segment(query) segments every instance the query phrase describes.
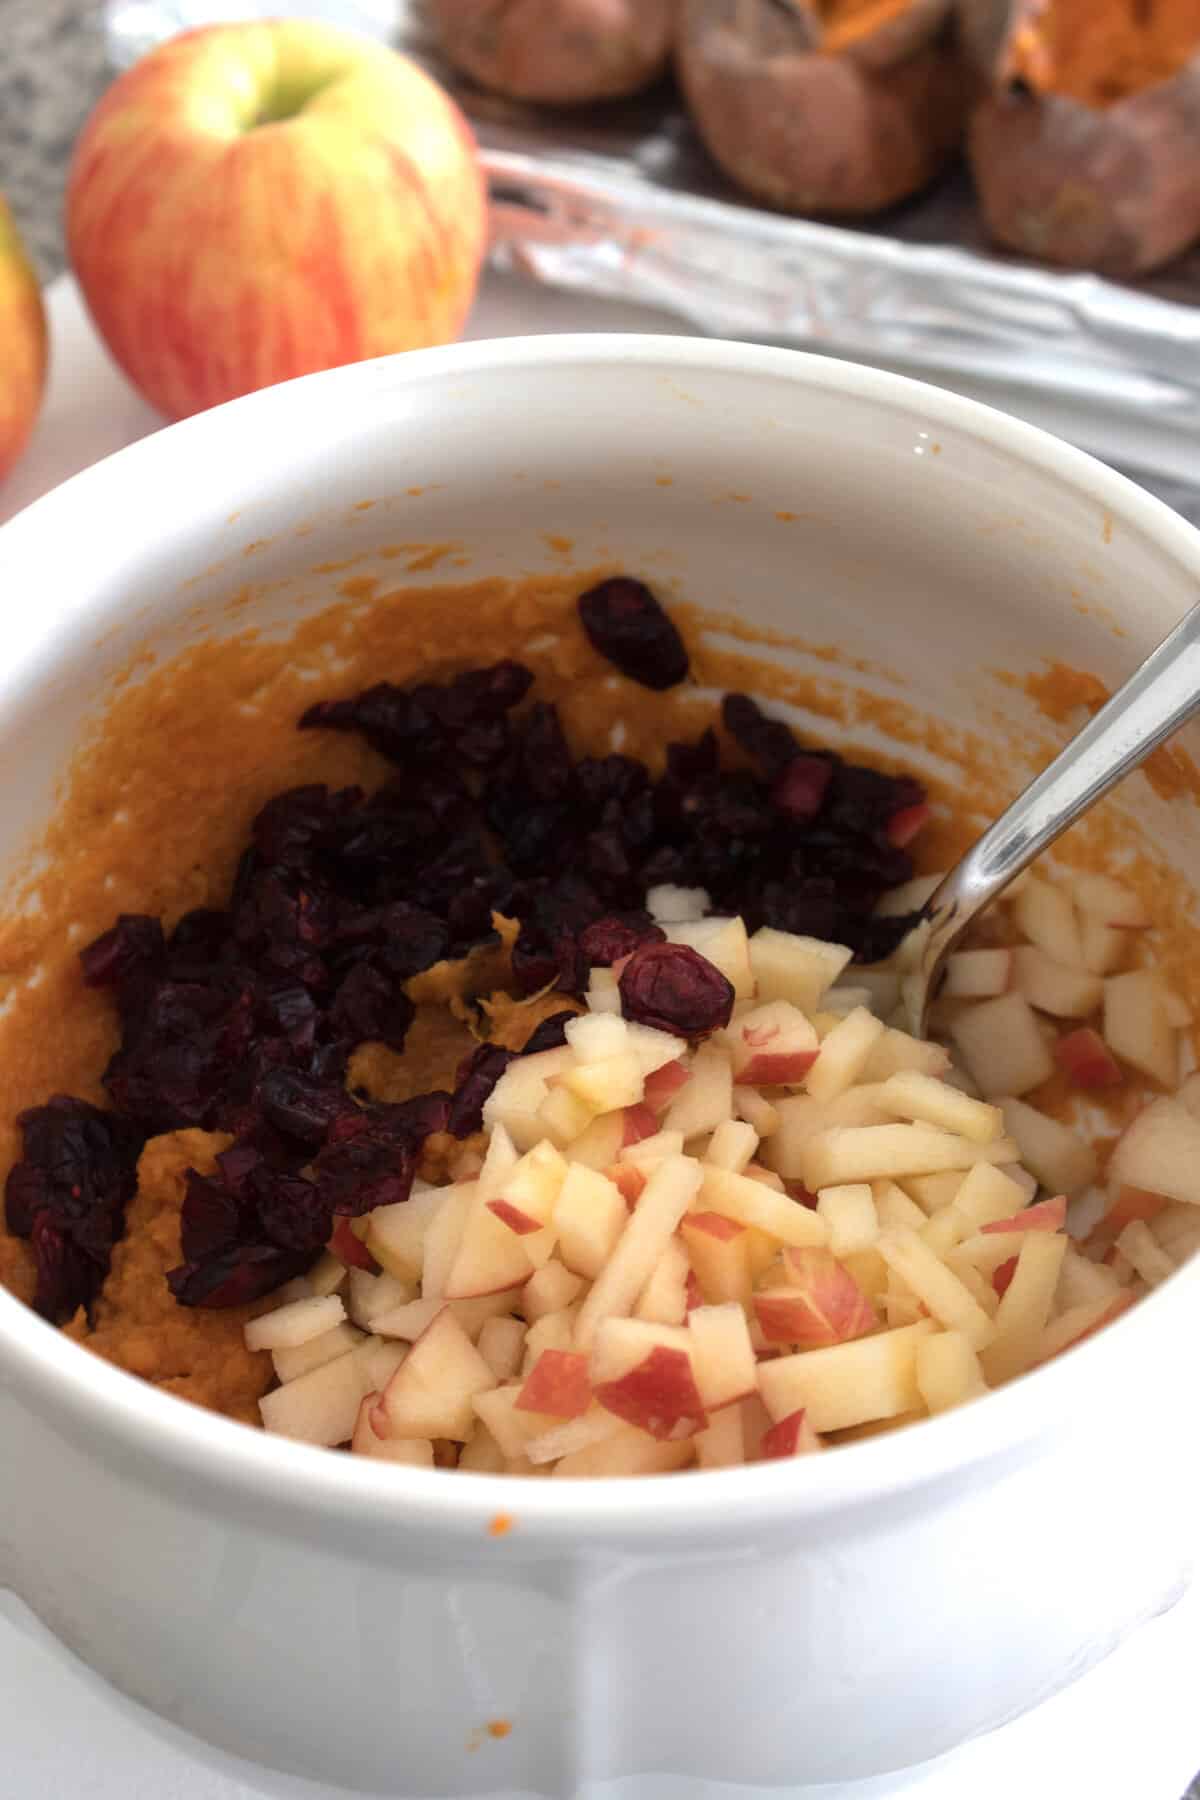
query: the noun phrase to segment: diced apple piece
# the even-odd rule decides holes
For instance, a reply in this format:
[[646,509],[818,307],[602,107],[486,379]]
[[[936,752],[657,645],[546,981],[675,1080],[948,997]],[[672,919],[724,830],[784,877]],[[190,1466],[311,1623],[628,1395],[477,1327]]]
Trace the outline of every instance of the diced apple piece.
[[824,994],[836,981],[852,957],[852,951],[844,947],[763,926],[749,940],[750,961],[760,1001],[785,1000],[807,1014],[817,1009]]
[[1042,1363],[1075,1346],[1117,1318],[1134,1303],[1135,1295],[1119,1288],[1113,1297],[1082,1302],[1064,1311],[1047,1326],[1039,1344],[1036,1362]]
[[473,1412],[494,1439],[508,1461],[527,1456],[529,1445],[560,1423],[554,1416],[519,1408],[517,1403],[523,1390],[520,1384],[509,1383],[475,1394],[472,1403]]
[[979,1161],[1014,1161],[1014,1144],[1002,1137],[985,1146],[926,1124],[895,1124],[856,1128],[839,1126],[816,1134],[802,1147],[801,1178],[810,1191],[819,1192],[822,1188],[852,1182],[896,1179],[948,1170],[967,1170]]
[[323,1334],[296,1347],[276,1349],[271,1355],[278,1380],[283,1383],[293,1380],[355,1349],[363,1340],[362,1334],[343,1320]]
[[927,1221],[925,1212],[898,1184],[888,1179],[870,1184],[880,1228],[885,1229],[903,1226],[919,1231],[923,1229]]
[[[340,1216],[335,1220],[328,1246],[328,1255],[345,1270],[358,1270],[376,1274],[378,1266],[366,1247],[365,1242],[353,1229],[354,1222],[348,1217]],[[324,1289],[310,1282],[311,1291],[316,1293],[333,1291],[341,1286],[341,1277],[334,1280],[332,1270],[329,1277],[331,1285]]]
[[735,1085],[732,1094],[734,1116],[752,1126],[761,1140],[773,1135],[779,1127],[779,1117],[778,1108],[755,1089]]
[[[309,1297],[325,1298],[339,1292],[347,1283],[348,1271],[346,1259],[333,1255],[327,1248],[305,1277]],[[345,1224],[349,1225],[350,1221],[346,1219]]]
[[1055,1299],[1056,1307],[1065,1312],[1084,1304],[1112,1301],[1120,1291],[1120,1284],[1110,1269],[1069,1247],[1065,1255]]
[[936,1078],[917,1071],[901,1071],[889,1078],[879,1090],[879,1104],[897,1118],[936,1125],[978,1142],[990,1143],[1003,1131],[1003,1119],[999,1109],[964,1095]]
[[262,1397],[258,1403],[263,1424],[268,1431],[301,1441],[330,1447],[349,1441],[353,1435],[360,1405],[366,1391],[361,1367],[355,1355],[344,1355],[326,1363]]
[[1041,1185],[1055,1192],[1072,1196],[1095,1181],[1097,1166],[1094,1148],[1066,1126],[1017,1099],[1004,1099],[1002,1105],[1007,1130],[1019,1147],[1021,1161],[1037,1178]]
[[1070,877],[1070,885],[1075,903],[1082,914],[1099,919],[1110,927],[1135,930],[1148,928],[1150,919],[1143,903],[1135,891],[1107,875],[1089,872],[1077,872]]
[[543,1314],[526,1329],[521,1374],[528,1374],[545,1348],[567,1350],[573,1347],[575,1322],[579,1306],[574,1303],[558,1311]]
[[814,1349],[849,1341],[876,1329],[880,1321],[872,1304],[843,1265],[825,1249],[789,1250],[785,1259],[788,1285],[756,1293],[753,1299],[754,1314],[767,1342]]
[[716,1045],[705,1045],[696,1052],[691,1061],[691,1078],[672,1101],[663,1118],[664,1128],[681,1132],[685,1139],[712,1132],[725,1120],[732,1116],[732,1066],[728,1053]]
[[739,1174],[754,1160],[759,1144],[758,1133],[744,1121],[729,1119],[718,1126],[704,1154],[704,1161],[712,1166],[725,1168]]
[[625,1145],[619,1154],[618,1163],[636,1163],[647,1167],[658,1162],[665,1156],[682,1154],[684,1146],[684,1138],[681,1132],[664,1129],[644,1138]]
[[420,1192],[414,1191],[408,1201],[377,1208],[368,1215],[365,1244],[369,1252],[385,1272],[401,1282],[414,1283],[421,1281],[424,1260],[424,1241],[432,1221],[441,1208],[449,1190],[442,1188],[430,1188]]
[[1100,977],[1077,965],[1069,966],[1057,962],[1036,945],[1019,946],[1013,953],[1013,984],[1033,1007],[1057,1017],[1085,1018],[1098,1009],[1103,997],[1103,984]]
[[764,1160],[785,1178],[799,1177],[802,1167],[804,1145],[817,1133],[827,1128],[829,1122],[824,1108],[808,1095],[791,1095],[776,1101],[778,1125],[775,1131],[760,1150]]
[[628,1314],[698,1191],[701,1178],[701,1166],[686,1156],[665,1157],[653,1171],[612,1253],[581,1306],[576,1325],[576,1349],[590,1352],[598,1327],[606,1318]]
[[646,891],[645,907],[655,922],[663,926],[702,920],[710,910],[711,900],[704,888],[685,888],[671,884],[661,884]]
[[498,1382],[503,1383],[513,1378],[520,1369],[524,1352],[526,1329],[520,1320],[505,1316],[486,1321],[480,1332],[476,1347]]
[[556,1235],[554,1221],[557,1198],[568,1172],[568,1166],[562,1155],[550,1144],[544,1141],[526,1153],[492,1183],[486,1183],[487,1168],[480,1178],[479,1197],[502,1223],[523,1240],[521,1248],[534,1266],[541,1266],[553,1251]]
[[607,1014],[620,1016],[622,1009],[618,980],[611,968],[598,966],[591,969],[585,999],[589,1014],[595,1016]]
[[1175,1272],[1175,1263],[1159,1245],[1145,1222],[1136,1220],[1125,1226],[1117,1240],[1117,1249],[1131,1263],[1139,1278],[1152,1288],[1159,1285]]
[[461,1449],[457,1467],[460,1472],[487,1474],[505,1473],[507,1460],[489,1429],[479,1420],[468,1444]]
[[691,1077],[690,1066],[682,1059],[678,1058],[664,1064],[644,1077],[643,1103],[652,1113],[663,1114],[681,1087],[686,1086]]
[[681,1222],[680,1232],[705,1301],[713,1305],[733,1301],[748,1304],[752,1288],[749,1254],[749,1235],[746,1228],[735,1220],[716,1212],[699,1212],[686,1215]]
[[592,1402],[592,1397],[587,1358],[579,1353],[553,1349],[543,1351],[521,1387],[515,1404],[517,1409],[563,1419],[577,1418],[587,1412]]
[[681,1060],[683,1049],[679,1038],[673,1034],[633,1022],[626,1022],[626,1046],[637,1058],[646,1080],[663,1068]]
[[961,1171],[945,1171],[925,1175],[905,1176],[902,1185],[909,1196],[915,1200],[927,1217],[932,1217],[953,1205],[965,1177]]
[[1004,1170],[988,1165],[978,1165],[962,1179],[954,1198],[953,1209],[963,1223],[964,1235],[976,1232],[998,1219],[1008,1218],[1023,1208],[1030,1196],[1025,1187],[1014,1181]]
[[555,1200],[554,1223],[558,1236],[558,1254],[568,1269],[589,1280],[595,1279],[611,1255],[628,1219],[628,1210],[624,1199],[612,1180],[582,1164],[571,1164]]
[[1200,1119],[1176,1098],[1165,1097],[1152,1102],[1137,1115],[1119,1139],[1111,1157],[1108,1170],[1109,1180],[1163,1195],[1169,1199],[1200,1205]]
[[822,1009],[840,1018],[847,1016],[853,1011],[860,1008],[876,1012],[871,989],[865,986],[845,986],[838,984],[825,995],[822,1004]]
[[1125,961],[1131,940],[1130,933],[1103,923],[1092,915],[1082,915],[1080,923],[1083,966],[1093,973],[1103,976],[1116,972]]
[[426,1439],[404,1439],[378,1436],[373,1427],[372,1418],[381,1402],[381,1394],[371,1392],[361,1403],[351,1443],[353,1453],[391,1462],[429,1468],[434,1466],[433,1441]]
[[[445,1299],[466,1299],[504,1292],[525,1285],[535,1266],[526,1247],[526,1237],[513,1228],[511,1218],[492,1208],[503,1206],[506,1202],[485,1202],[476,1183],[461,1236],[441,1292]],[[527,1218],[526,1213],[514,1207],[517,1218]],[[533,1220],[536,1232],[540,1221]]]
[[1075,1087],[1087,1091],[1120,1085],[1124,1078],[1121,1068],[1098,1033],[1090,1027],[1084,1027],[1059,1037],[1053,1048],[1055,1060]]
[[547,1137],[558,1149],[565,1149],[577,1137],[581,1136],[596,1116],[609,1109],[592,1106],[566,1086],[564,1077],[549,1089],[546,1098],[538,1108],[537,1117],[539,1128],[538,1138]]
[[347,1316],[340,1296],[309,1296],[278,1308],[246,1323],[243,1334],[246,1346],[250,1351],[296,1349],[334,1329]]
[[509,1063],[483,1107],[483,1120],[486,1130],[503,1123],[517,1149],[523,1151],[530,1149],[546,1135],[538,1117],[540,1107],[548,1098],[550,1080],[559,1076],[574,1065],[574,1055],[568,1045],[530,1056],[517,1057]]
[[1107,978],[1104,983],[1103,1036],[1112,1052],[1120,1059],[1169,1088],[1176,1086],[1179,1072],[1178,1040],[1167,1016],[1164,985],[1155,970],[1138,969]]
[[434,1213],[424,1233],[424,1258],[421,1276],[422,1295],[427,1298],[442,1298],[461,1243],[476,1195],[476,1183],[467,1182],[442,1190],[442,1203]]
[[772,1460],[816,1453],[824,1448],[821,1438],[813,1428],[804,1409],[799,1409],[782,1419],[763,1434],[759,1452],[761,1460]]
[[713,916],[693,923],[682,922],[663,926],[669,941],[690,946],[719,969],[733,987],[735,998],[741,1000],[753,997],[755,993],[755,980],[751,965],[748,940],[743,921],[740,917],[729,918]]
[[978,1357],[967,1336],[957,1330],[947,1330],[925,1338],[918,1344],[916,1359],[916,1380],[928,1412],[934,1416],[987,1391]]
[[840,1020],[821,1042],[819,1056],[806,1077],[807,1092],[820,1103],[832,1101],[862,1078],[874,1046],[884,1035],[886,1027],[867,1008],[858,1008]]
[[694,1438],[660,1442],[642,1431],[613,1419],[619,1430],[600,1444],[562,1456],[555,1464],[552,1473],[554,1479],[612,1477],[628,1477],[675,1472],[687,1466],[694,1458]]
[[981,1229],[984,1234],[1001,1232],[1042,1231],[1059,1231],[1065,1227],[1067,1210],[1066,1195],[1060,1195],[1034,1205],[1025,1207],[1009,1217],[983,1224]]
[[686,1247],[678,1237],[673,1237],[665,1247],[636,1304],[634,1315],[637,1319],[677,1326],[684,1323],[687,1313],[687,1281],[691,1272]]
[[542,1433],[528,1441],[526,1449],[530,1462],[537,1466],[555,1462],[562,1457],[575,1456],[624,1433],[627,1429],[617,1417],[594,1404],[587,1413],[576,1419],[552,1424]]
[[826,1126],[855,1126],[892,1123],[896,1116],[883,1101],[886,1083],[859,1083],[820,1105]]
[[723,1035],[731,1053],[734,1079],[741,1084],[774,1085],[801,1082],[816,1060],[820,1048],[815,1030],[804,1013],[787,1001],[774,1000],[744,1013],[727,1027]]
[[1028,1232],[1021,1234],[1016,1268],[996,1311],[994,1340],[982,1351],[981,1360],[986,1380],[993,1386],[1010,1379],[1034,1366],[1041,1352],[1041,1343],[1050,1315],[1068,1241],[1062,1233]]
[[950,1025],[950,1033],[972,1077],[986,1098],[1024,1094],[1053,1076],[1055,1065],[1027,999],[1015,991],[963,1010]]
[[879,1221],[871,1189],[868,1183],[852,1183],[826,1188],[818,1193],[817,1212],[829,1229],[829,1249],[835,1257],[841,1258],[852,1253],[869,1249],[874,1245],[879,1231]]
[[1013,978],[1013,955],[1009,948],[983,948],[958,952],[947,959],[945,980],[939,994],[945,999],[984,999],[1002,995],[1011,987]]
[[740,1466],[747,1460],[742,1413],[740,1406],[731,1406],[710,1414],[708,1426],[692,1438],[699,1468],[723,1468]]
[[566,1090],[586,1106],[590,1116],[640,1105],[643,1096],[644,1080],[640,1063],[631,1050],[601,1061],[581,1063],[562,1077],[559,1091]]
[[359,1364],[364,1388],[369,1391],[381,1393],[408,1353],[408,1344],[399,1342],[387,1341],[369,1335],[361,1341],[352,1352]]
[[531,1276],[522,1288],[520,1296],[520,1311],[530,1325],[548,1314],[559,1312],[571,1304],[581,1292],[584,1284],[580,1276],[569,1270],[557,1258],[553,1258]]
[[565,1146],[563,1152],[568,1163],[601,1170],[615,1162],[625,1142],[625,1112],[601,1114],[578,1136]]
[[827,1242],[828,1228],[817,1213],[745,1174],[705,1167],[700,1192],[700,1208],[722,1214],[746,1226],[752,1226],[783,1243],[803,1247],[820,1247]]
[[757,1391],[757,1371],[754,1350],[743,1309],[736,1301],[719,1305],[701,1305],[688,1314],[688,1328],[692,1341],[692,1363],[696,1381],[704,1406],[710,1414],[734,1403]]
[[502,1191],[505,1178],[511,1174],[518,1164],[518,1153],[505,1127],[498,1123],[491,1131],[485,1156],[477,1177],[477,1191],[481,1200],[487,1201]]
[[623,1019],[607,1015],[594,1016],[582,1013],[565,1024],[565,1037],[578,1062],[583,1065],[622,1055],[628,1051],[628,1027]]
[[1029,876],[1013,905],[1013,917],[1016,927],[1027,940],[1060,963],[1077,966],[1083,962],[1078,919],[1072,899],[1065,890],[1055,887],[1035,876]]
[[934,1318],[948,1330],[961,1333],[973,1350],[979,1350],[992,1339],[995,1329],[991,1318],[956,1275],[914,1231],[899,1228],[880,1233],[878,1252]]
[[402,1281],[387,1273],[373,1275],[359,1269],[351,1269],[346,1304],[350,1318],[358,1326],[369,1330],[374,1318],[408,1302],[416,1296],[417,1285],[415,1281]]
[[687,1330],[610,1316],[599,1325],[589,1367],[596,1403],[657,1439],[678,1439],[703,1429],[708,1420],[692,1364],[692,1337]]
[[1193,1016],[1191,1008],[1182,995],[1163,983],[1163,1005],[1168,1024],[1175,1030],[1185,1030],[1192,1022]]
[[381,1405],[391,1437],[446,1438],[464,1441],[470,1436],[475,1416],[472,1404],[474,1397],[496,1386],[496,1378],[448,1307],[444,1306],[414,1345],[384,1391]]
[[821,1434],[924,1409],[916,1377],[916,1355],[919,1342],[937,1329],[932,1321],[928,1320],[828,1348],[801,1352],[759,1365],[759,1388],[767,1408],[776,1424],[797,1410],[806,1409],[811,1427]]
[[921,1240],[939,1259],[944,1258],[946,1253],[967,1234],[969,1228],[951,1204],[932,1214],[918,1233]]
[[948,1052],[940,1045],[921,1040],[890,1026],[875,1042],[859,1078],[864,1083],[881,1083],[897,1072],[915,1070],[933,1076],[943,1077],[950,1071],[951,1061]]

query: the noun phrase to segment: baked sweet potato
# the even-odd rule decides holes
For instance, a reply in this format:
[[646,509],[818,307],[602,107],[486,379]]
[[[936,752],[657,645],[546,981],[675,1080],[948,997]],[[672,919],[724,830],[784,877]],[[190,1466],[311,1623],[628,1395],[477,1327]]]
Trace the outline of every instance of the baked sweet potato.
[[992,237],[1009,248],[1055,263],[1127,278],[1159,267],[1200,237],[1200,0],[1014,0],[993,10],[990,31],[977,32],[977,49],[989,61],[989,89],[969,121],[969,156],[983,215]]
[[676,53],[680,81],[697,128],[714,158],[737,184],[756,197],[784,210],[842,215],[871,214],[915,193],[935,175],[960,141],[965,108],[962,69],[949,32],[950,0],[683,0]]
[[630,95],[649,84],[667,68],[679,0],[429,0],[429,12],[448,60],[484,87],[517,99],[552,104],[573,105]]

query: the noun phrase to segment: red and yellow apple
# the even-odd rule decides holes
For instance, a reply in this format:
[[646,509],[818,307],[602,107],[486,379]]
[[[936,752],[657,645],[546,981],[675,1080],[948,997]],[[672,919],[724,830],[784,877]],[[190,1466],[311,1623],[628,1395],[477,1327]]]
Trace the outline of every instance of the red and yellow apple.
[[39,286],[4,200],[0,196],[0,481],[4,478],[24,448],[37,415],[44,386],[47,357],[45,320]]
[[183,417],[247,392],[307,373],[392,352],[446,343],[458,335],[474,297],[486,236],[486,193],[470,129],[450,98],[410,60],[368,40],[312,22],[279,20],[208,27],[185,33],[150,53],[109,88],[86,124],[71,162],[66,217],[69,253],[93,318],[112,355],[148,400],[169,417]]

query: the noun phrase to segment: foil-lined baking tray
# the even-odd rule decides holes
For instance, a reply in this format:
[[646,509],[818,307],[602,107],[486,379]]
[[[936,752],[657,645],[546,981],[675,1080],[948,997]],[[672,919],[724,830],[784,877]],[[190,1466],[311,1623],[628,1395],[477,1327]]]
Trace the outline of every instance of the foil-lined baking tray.
[[790,344],[912,372],[1026,414],[1125,468],[1200,521],[1200,253],[1157,278],[1133,286],[1029,264],[988,250],[965,172],[956,169],[924,196],[863,226],[775,215],[742,199],[708,159],[670,85],[628,103],[573,112],[534,109],[483,94],[457,78],[439,57],[417,0],[400,9],[399,41],[453,89],[479,134],[491,189],[494,261],[559,288],[660,306],[699,332]]

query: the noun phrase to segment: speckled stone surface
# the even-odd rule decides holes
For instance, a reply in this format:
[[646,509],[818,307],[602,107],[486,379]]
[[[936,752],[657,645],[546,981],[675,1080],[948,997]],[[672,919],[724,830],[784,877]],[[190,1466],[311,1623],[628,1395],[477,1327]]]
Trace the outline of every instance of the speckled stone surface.
[[[44,281],[54,278],[65,266],[61,219],[63,190],[70,153],[78,129],[111,75],[106,64],[101,0],[0,0],[0,181]],[[1199,1776],[1182,1800],[1200,1800]],[[26,1795],[11,1800],[49,1800],[49,1796]],[[1068,1800],[1087,1800],[1081,1793]]]

